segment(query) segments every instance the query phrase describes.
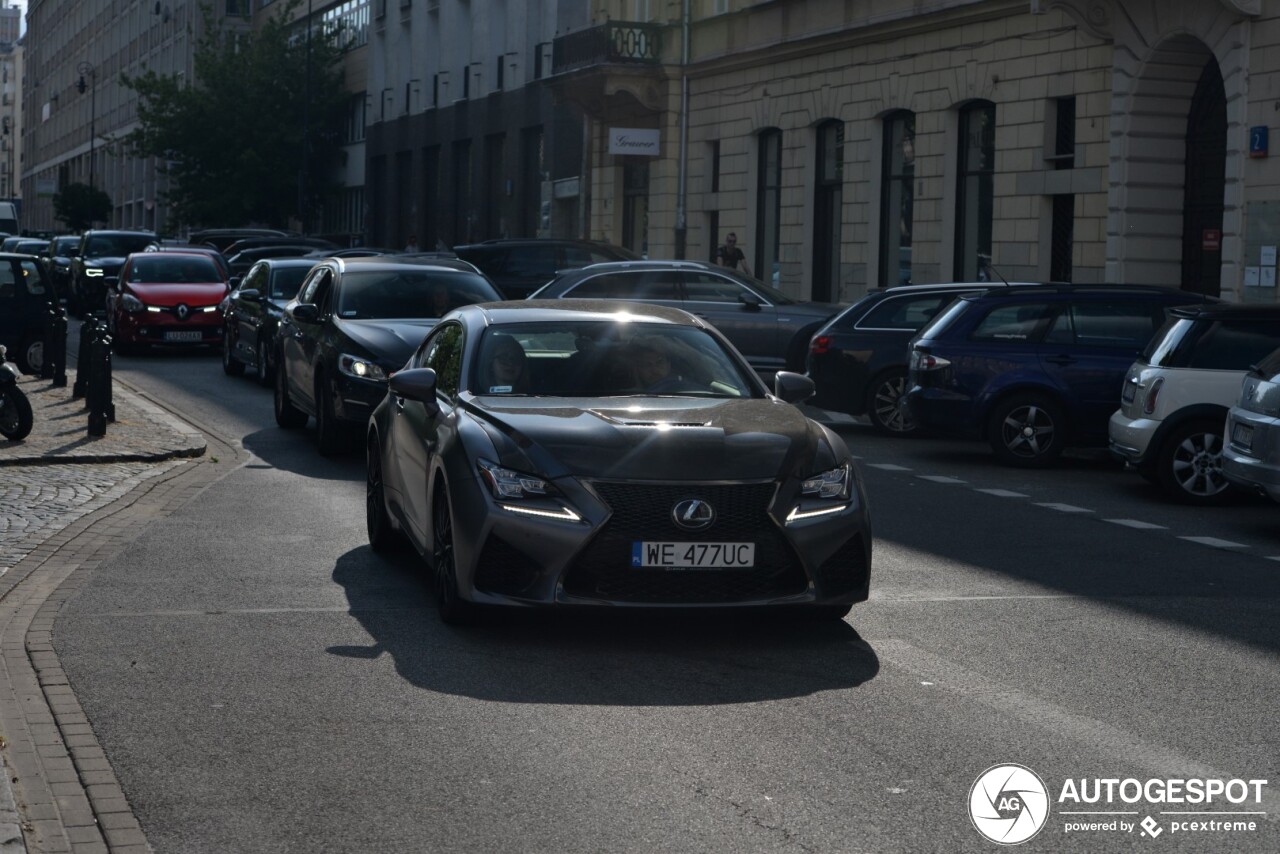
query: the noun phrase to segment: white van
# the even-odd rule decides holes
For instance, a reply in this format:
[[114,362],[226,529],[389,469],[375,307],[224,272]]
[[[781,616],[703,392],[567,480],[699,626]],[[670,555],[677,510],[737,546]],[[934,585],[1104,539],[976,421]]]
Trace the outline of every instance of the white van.
[[10,235],[18,235],[20,232],[18,222],[17,206],[12,202],[0,202],[0,232],[6,232]]

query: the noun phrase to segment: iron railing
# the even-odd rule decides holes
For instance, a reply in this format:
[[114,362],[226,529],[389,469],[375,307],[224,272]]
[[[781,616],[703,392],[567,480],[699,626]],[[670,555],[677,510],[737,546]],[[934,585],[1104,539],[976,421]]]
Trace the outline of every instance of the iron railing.
[[557,37],[553,43],[552,69],[554,74],[605,64],[625,63],[634,64],[658,64],[660,60],[660,36],[663,26],[655,24],[611,21],[605,24]]

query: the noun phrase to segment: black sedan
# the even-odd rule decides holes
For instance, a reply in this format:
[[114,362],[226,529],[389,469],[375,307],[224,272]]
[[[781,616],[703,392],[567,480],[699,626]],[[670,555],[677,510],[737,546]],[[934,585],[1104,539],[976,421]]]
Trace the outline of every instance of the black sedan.
[[252,368],[259,383],[269,385],[274,372],[273,347],[276,331],[287,303],[295,297],[306,275],[315,265],[315,259],[284,258],[263,260],[254,265],[229,296],[224,306],[224,328],[222,352],[223,369],[228,375],[241,376],[247,368]]
[[695,261],[630,261],[596,264],[560,273],[530,298],[623,299],[683,309],[709,321],[731,341],[756,370],[764,372],[782,369],[802,371],[810,336],[840,308],[833,304],[795,301],[776,289],[746,275],[719,266]]
[[463,307],[444,318],[389,383],[389,394],[374,412],[367,436],[367,533],[376,551],[405,536],[432,567],[442,620],[465,621],[479,604],[517,606],[731,607],[772,606],[837,620],[868,595],[872,542],[865,494],[857,467],[842,439],[792,405],[813,393],[805,377],[781,371],[774,396],[715,328],[683,311],[637,304],[532,301]]
[[286,305],[275,338],[275,418],[282,428],[299,428],[313,415],[316,419],[320,453],[328,455],[345,451],[362,430],[372,410],[385,398],[387,375],[401,368],[439,318],[460,305],[500,300],[499,294],[483,275],[448,264],[403,263],[381,258],[348,259],[328,258],[316,265],[305,279],[297,296]]

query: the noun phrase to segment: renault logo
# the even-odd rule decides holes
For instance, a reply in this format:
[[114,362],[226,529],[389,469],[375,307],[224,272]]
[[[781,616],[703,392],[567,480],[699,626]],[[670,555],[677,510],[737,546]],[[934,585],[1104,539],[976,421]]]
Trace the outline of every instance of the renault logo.
[[179,320],[186,320],[190,312],[189,307],[185,304],[179,304],[176,308],[176,314]]
[[686,499],[676,504],[672,510],[672,518],[676,525],[686,530],[696,531],[708,528],[715,521],[715,512],[711,505],[699,499]]

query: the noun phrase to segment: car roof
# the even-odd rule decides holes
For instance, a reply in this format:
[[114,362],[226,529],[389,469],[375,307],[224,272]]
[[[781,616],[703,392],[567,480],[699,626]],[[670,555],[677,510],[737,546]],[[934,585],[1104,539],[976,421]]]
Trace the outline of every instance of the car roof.
[[528,245],[569,245],[591,247],[621,248],[605,241],[589,240],[577,238],[492,238],[483,241],[465,244],[460,244],[454,247],[455,250],[482,247]]
[[547,300],[537,299],[488,303],[460,307],[454,311],[466,313],[482,313],[489,324],[546,321],[594,320],[617,321],[620,315],[626,315],[628,321],[666,323],[702,328],[706,326],[701,320],[681,310],[649,304],[614,300],[565,299]]
[[959,298],[970,301],[985,300],[997,300],[1025,296],[1091,296],[1119,294],[1133,296],[1145,295],[1160,296],[1184,296],[1190,301],[1217,301],[1217,297],[1181,290],[1173,286],[1150,285],[1087,284],[1083,285],[1057,283],[1027,286],[1021,285],[998,286],[980,293],[964,295]]
[[1280,304],[1232,303],[1208,303],[1208,304],[1180,306],[1170,310],[1170,315],[1181,318],[1217,320],[1217,319],[1273,321],[1280,317]]
[[312,258],[304,257],[278,257],[272,258],[259,259],[254,265],[262,264],[271,267],[289,267],[294,266],[310,268],[316,266],[317,260]]

